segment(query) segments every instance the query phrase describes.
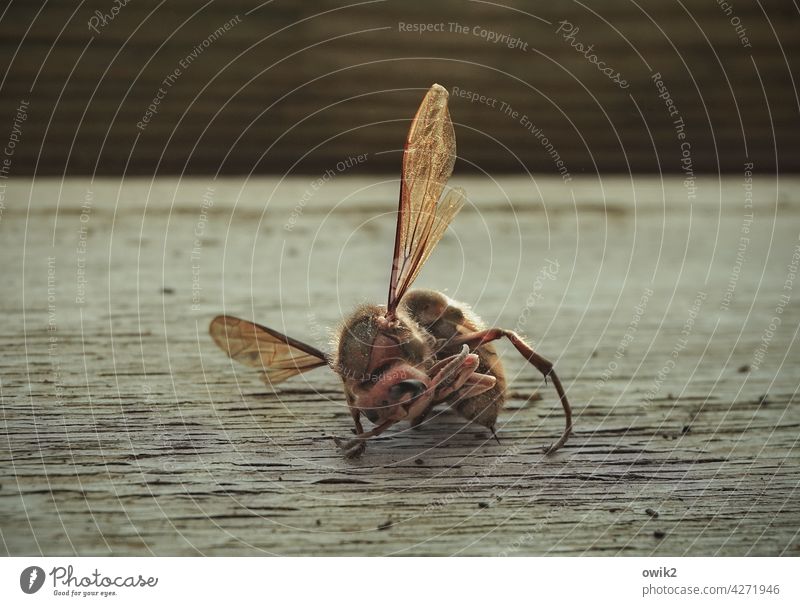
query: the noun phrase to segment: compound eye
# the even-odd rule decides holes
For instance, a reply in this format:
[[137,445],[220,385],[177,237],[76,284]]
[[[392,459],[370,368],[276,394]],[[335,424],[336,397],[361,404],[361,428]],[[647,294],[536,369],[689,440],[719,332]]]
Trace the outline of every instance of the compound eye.
[[408,394],[412,400],[422,394],[428,388],[422,381],[411,379],[407,379],[402,381],[401,381],[390,388],[389,393],[393,398],[398,400],[407,394]]

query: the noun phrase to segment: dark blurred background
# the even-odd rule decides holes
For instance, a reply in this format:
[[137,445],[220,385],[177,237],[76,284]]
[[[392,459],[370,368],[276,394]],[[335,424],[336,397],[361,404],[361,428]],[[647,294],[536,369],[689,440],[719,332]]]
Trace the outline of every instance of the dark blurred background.
[[[349,157],[369,153],[361,171],[396,172],[405,131],[424,90],[433,82],[488,97],[483,104],[455,95],[450,102],[459,144],[459,171],[531,172],[570,175],[625,172],[680,173],[687,169],[681,145],[688,142],[690,169],[695,172],[740,172],[747,161],[759,172],[796,171],[800,168],[797,74],[800,24],[796,3],[783,0],[689,2],[617,0],[594,2],[373,1],[360,3],[220,0],[155,2],[114,0],[32,2],[16,0],[5,5],[0,22],[2,46],[2,138],[22,124],[13,156],[13,174],[320,173]],[[414,32],[409,24],[425,24],[434,31]],[[24,125],[16,110],[26,102]],[[667,92],[653,79],[658,72]]]

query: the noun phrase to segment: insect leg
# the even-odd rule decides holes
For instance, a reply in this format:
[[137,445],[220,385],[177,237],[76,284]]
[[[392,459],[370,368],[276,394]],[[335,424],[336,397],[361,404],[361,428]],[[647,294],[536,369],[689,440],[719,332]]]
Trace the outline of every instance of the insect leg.
[[350,412],[354,422],[355,428],[355,434],[360,434],[364,432],[363,426],[360,420],[360,416],[361,414],[359,410],[355,408],[350,408]]
[[513,331],[499,328],[492,328],[486,330],[457,336],[450,340],[451,345],[467,344],[473,350],[482,345],[504,337],[508,338],[520,354],[525,358],[547,379],[548,377],[552,380],[560,399],[565,416],[565,429],[558,441],[545,449],[546,454],[552,454],[566,443],[573,428],[571,408],[562,384],[555,371],[552,363],[537,353],[517,334]]
[[[364,452],[366,445],[366,440],[371,437],[377,436],[394,424],[396,421],[392,420],[388,420],[383,423],[366,432],[362,431],[358,433],[355,437],[346,440],[334,436],[333,440],[347,458],[354,458],[359,456]],[[357,428],[361,426],[360,421],[357,421]]]
[[444,400],[453,392],[463,386],[466,382],[475,372],[479,364],[479,359],[477,355],[469,353],[469,346],[464,344],[461,352],[439,361],[428,371],[431,378],[431,389],[435,390],[434,402],[439,402]]
[[427,418],[435,406],[441,403],[447,403],[452,406],[456,405],[461,401],[477,396],[495,387],[496,380],[494,376],[477,373],[470,367],[459,373],[453,383],[437,390],[434,400],[430,403],[423,413],[419,415],[411,421],[411,428],[417,428]]
[[453,403],[457,403],[461,400],[465,400],[481,394],[493,388],[496,383],[496,377],[489,375],[475,372],[465,380],[462,387],[456,389],[451,399]]

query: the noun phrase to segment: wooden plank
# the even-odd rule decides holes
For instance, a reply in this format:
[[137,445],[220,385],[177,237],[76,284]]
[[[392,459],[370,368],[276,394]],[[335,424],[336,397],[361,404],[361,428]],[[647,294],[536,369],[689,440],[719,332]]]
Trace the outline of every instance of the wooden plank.
[[[548,459],[539,450],[557,434],[562,423],[554,393],[504,345],[500,345],[511,379],[511,400],[500,421],[500,443],[444,411],[418,431],[399,429],[375,441],[361,461],[345,461],[334,449],[330,436],[347,434],[349,419],[336,376],[321,369],[274,391],[260,384],[254,372],[231,365],[205,333],[209,318],[222,310],[260,321],[325,348],[328,330],[357,302],[384,298],[396,182],[337,176],[297,207],[313,179],[224,179],[213,183],[213,205],[203,220],[200,205],[211,179],[45,180],[7,182],[0,224],[7,263],[0,321],[0,529],[3,552],[13,555],[123,554],[388,554],[797,555],[800,551],[797,330],[800,308],[792,291],[761,360],[757,355],[781,297],[798,240],[800,180],[757,179],[753,187],[755,218],[730,304],[722,305],[733,274],[745,211],[741,178],[699,180],[699,198],[691,205],[677,180],[577,179],[571,196],[561,180],[461,179],[476,205],[461,214],[424,271],[418,285],[441,288],[471,304],[488,322],[521,329],[556,364],[577,410],[576,432],[564,450]],[[79,266],[82,227],[86,227],[85,275]],[[80,274],[85,276],[83,301],[77,302]],[[191,258],[199,225],[199,258]],[[91,210],[80,214],[90,190]],[[559,270],[543,278],[554,260]]]

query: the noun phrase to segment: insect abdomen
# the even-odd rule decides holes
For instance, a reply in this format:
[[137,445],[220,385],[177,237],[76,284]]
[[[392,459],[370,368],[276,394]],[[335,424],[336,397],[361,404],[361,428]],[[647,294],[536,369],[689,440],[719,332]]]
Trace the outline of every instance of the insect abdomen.
[[[458,302],[437,291],[420,289],[409,291],[403,299],[403,303],[410,317],[436,339],[445,343],[436,353],[437,360],[459,353],[460,346],[456,345],[447,346],[446,341],[456,336],[481,331],[486,327],[479,317],[470,310],[469,306]],[[477,372],[496,377],[496,385],[484,393],[454,403],[454,408],[465,418],[490,428],[494,427],[498,413],[504,404],[506,395],[506,381],[503,367],[493,344],[484,344],[475,350],[480,360]]]

